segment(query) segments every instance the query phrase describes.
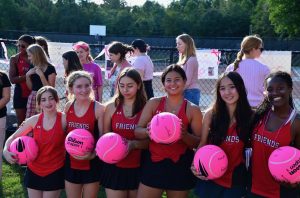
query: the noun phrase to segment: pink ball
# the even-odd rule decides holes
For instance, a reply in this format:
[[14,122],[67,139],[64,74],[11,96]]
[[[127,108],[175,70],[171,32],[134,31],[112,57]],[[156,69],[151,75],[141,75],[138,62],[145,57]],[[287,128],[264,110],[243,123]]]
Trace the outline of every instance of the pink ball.
[[10,152],[15,153],[17,156],[18,161],[17,163],[21,165],[25,165],[35,160],[38,155],[38,146],[36,142],[32,137],[26,136],[22,136],[17,138],[10,144],[10,149],[9,147]]
[[289,146],[283,146],[273,151],[270,156],[268,161],[268,165],[270,172],[275,179],[279,181],[283,181],[291,183],[295,183],[300,182],[300,151],[297,149],[293,147]]
[[112,164],[119,162],[127,156],[129,147],[128,143],[126,139],[121,137],[120,135],[112,132],[109,132],[100,137],[96,145],[96,152],[99,158],[103,161],[107,163]]
[[83,156],[90,152],[92,152],[94,148],[94,143],[95,143],[93,135],[88,131],[84,129],[74,129],[66,136],[65,143],[65,147],[67,152],[71,155],[79,156]]
[[150,125],[150,138],[157,143],[168,144],[173,143],[179,140],[181,136],[181,128],[180,119],[175,115],[171,113],[167,112],[161,112],[163,113],[156,114],[152,119]]
[[207,145],[202,147],[195,153],[195,154],[193,162],[194,167],[195,167],[198,173],[199,171],[201,175],[205,176],[209,179],[216,179],[220,177],[226,172],[228,164],[228,160],[226,154],[220,147],[213,145]]

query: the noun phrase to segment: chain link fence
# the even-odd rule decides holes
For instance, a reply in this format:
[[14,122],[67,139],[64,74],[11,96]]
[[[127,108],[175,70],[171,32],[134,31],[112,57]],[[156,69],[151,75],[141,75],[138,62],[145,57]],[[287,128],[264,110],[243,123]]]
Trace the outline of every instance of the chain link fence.
[[[164,90],[160,78],[161,72],[169,65],[177,62],[178,58],[178,53],[176,48],[164,47],[152,47],[148,54],[151,58],[155,67],[154,71],[153,88],[155,97],[164,95]],[[202,110],[204,110],[211,104],[214,97],[214,91],[216,79],[199,79],[198,81],[201,92],[200,103],[199,105]],[[294,102],[297,108],[300,109],[300,51],[292,51],[292,76],[294,83],[294,91],[293,89]],[[9,67],[9,57],[12,55],[17,53],[16,42],[17,41],[11,40],[0,39],[2,47],[0,49],[0,68],[8,73]],[[56,62],[61,62],[61,64],[56,66],[58,75],[56,81],[56,88],[58,92],[61,99],[59,108],[62,110],[64,105],[66,102],[65,94],[64,75],[64,70],[62,64],[62,59],[61,55],[56,57],[50,57],[51,61]],[[220,49],[221,56],[219,56],[218,75],[225,71],[226,66],[233,62],[235,60],[238,50],[232,49]],[[101,57],[94,62],[100,65],[103,72],[103,102],[107,102],[110,98],[110,88],[108,80],[104,78],[104,64],[105,62],[104,57]],[[94,58],[99,52],[101,52],[104,46],[97,44],[90,44],[91,52]],[[8,110],[10,108],[13,102],[10,102]],[[60,60],[53,60],[53,58],[58,59]]]

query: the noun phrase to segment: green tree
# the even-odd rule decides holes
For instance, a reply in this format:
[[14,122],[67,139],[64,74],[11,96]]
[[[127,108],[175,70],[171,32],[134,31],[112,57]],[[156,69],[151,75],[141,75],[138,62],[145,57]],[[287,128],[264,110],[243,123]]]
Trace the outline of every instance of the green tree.
[[290,37],[300,36],[300,1],[298,0],[268,0],[269,5],[270,19],[271,23],[275,26],[275,31],[279,34],[284,36],[287,35]]
[[274,27],[269,19],[269,5],[268,1],[262,0],[260,0],[258,1],[253,14],[251,17],[252,31],[252,33],[257,34],[258,34],[261,36],[269,36],[269,37],[277,35],[275,33]]

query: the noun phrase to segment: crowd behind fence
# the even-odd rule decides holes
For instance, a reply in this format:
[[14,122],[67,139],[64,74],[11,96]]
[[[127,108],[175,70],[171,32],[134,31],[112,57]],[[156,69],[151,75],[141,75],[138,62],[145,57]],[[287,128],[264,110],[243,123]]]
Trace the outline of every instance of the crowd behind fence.
[[[153,61],[154,65],[154,71],[153,88],[155,96],[160,96],[164,95],[163,87],[160,78],[161,71],[169,65],[177,62],[178,58],[178,53],[176,48],[164,47],[152,47],[148,54]],[[199,105],[203,111],[212,103],[214,96],[214,90],[216,79],[199,79],[198,82],[201,92],[200,101]],[[294,84],[294,88],[293,93],[295,106],[300,109],[300,51],[292,51],[292,76]],[[16,41],[10,40],[1,40],[0,38],[0,42],[2,43],[2,49],[0,46],[0,69],[8,72],[9,68],[9,57],[17,52]],[[61,56],[55,58],[61,59],[54,61],[51,56],[50,59],[54,62],[61,62],[61,66],[57,66],[57,71],[58,73],[56,81],[56,88],[58,92],[61,99],[60,106],[61,110],[66,102],[65,93],[64,77],[63,72],[62,60]],[[221,52],[221,56],[219,57],[218,74],[220,74],[225,71],[226,66],[233,62],[236,57],[238,50],[236,49],[219,49]],[[107,102],[110,98],[110,86],[108,80],[104,78],[104,72],[103,73],[103,77],[104,81],[103,88],[103,102]],[[90,45],[93,57],[99,53],[103,49],[104,45],[94,44]],[[104,56],[99,59],[94,61],[99,64],[104,71]],[[5,55],[5,50],[3,50],[3,44],[4,44],[7,50],[7,58]],[[8,104],[11,105],[12,101]],[[12,91],[13,94],[13,88]]]

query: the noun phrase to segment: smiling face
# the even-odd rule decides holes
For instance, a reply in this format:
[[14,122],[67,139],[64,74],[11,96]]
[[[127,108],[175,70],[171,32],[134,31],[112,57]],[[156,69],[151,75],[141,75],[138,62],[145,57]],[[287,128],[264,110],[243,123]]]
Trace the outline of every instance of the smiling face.
[[119,90],[121,94],[124,98],[125,99],[134,99],[138,90],[140,87],[132,78],[125,76],[119,80],[119,85],[118,83],[119,89]]
[[232,81],[232,80],[227,77],[224,77],[221,81],[220,83],[219,92],[222,99],[226,104],[227,105],[233,105],[237,104],[238,98],[239,100],[239,95],[237,90],[236,87]]
[[90,98],[90,96],[92,89],[91,83],[89,79],[85,77],[81,77],[75,80],[73,85],[70,90],[75,96],[76,99],[81,100],[85,100]]
[[165,80],[164,83],[164,87],[168,95],[175,95],[182,94],[184,90],[185,86],[185,82],[180,74],[174,71],[170,71],[170,72],[166,74]]
[[279,77],[275,77],[271,78],[268,78],[266,82],[266,88],[265,93],[270,103],[275,107],[279,107],[287,105],[289,105],[289,102],[290,96],[292,92],[292,88],[288,86],[288,85],[284,80]]
[[56,99],[55,98],[51,92],[49,91],[44,92],[41,96],[40,101],[38,102],[39,107],[44,111],[42,112],[47,112],[56,111],[57,103]]
[[176,47],[179,53],[184,54],[186,49],[186,45],[182,40],[178,38],[177,40],[176,38]]

